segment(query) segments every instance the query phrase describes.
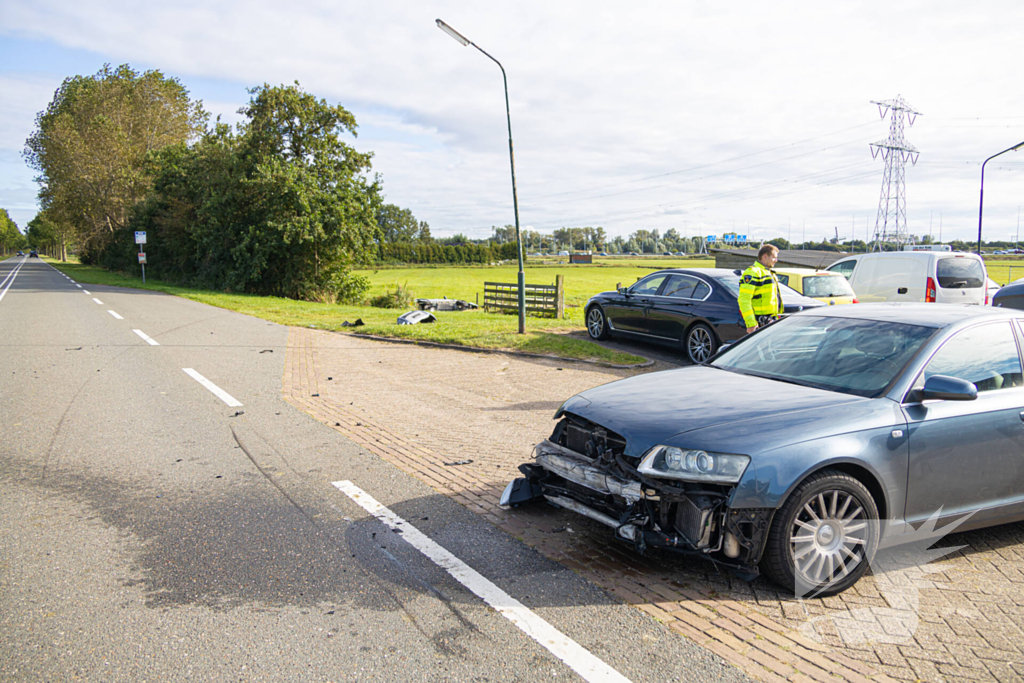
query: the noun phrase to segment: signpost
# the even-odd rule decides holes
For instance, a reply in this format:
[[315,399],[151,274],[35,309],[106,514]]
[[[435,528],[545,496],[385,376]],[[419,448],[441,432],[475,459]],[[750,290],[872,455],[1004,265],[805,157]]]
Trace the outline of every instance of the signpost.
[[138,258],[142,271],[142,276],[143,282],[145,285],[145,272],[146,256],[142,247],[147,241],[145,231],[135,231],[135,241],[139,246],[139,254]]

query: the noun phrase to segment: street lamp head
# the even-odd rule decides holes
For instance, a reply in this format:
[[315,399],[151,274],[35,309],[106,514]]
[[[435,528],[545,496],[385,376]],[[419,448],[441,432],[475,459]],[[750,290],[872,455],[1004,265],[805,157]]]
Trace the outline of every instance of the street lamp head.
[[443,31],[459,42],[464,46],[468,46],[471,41],[470,41],[440,19],[436,19],[437,26]]

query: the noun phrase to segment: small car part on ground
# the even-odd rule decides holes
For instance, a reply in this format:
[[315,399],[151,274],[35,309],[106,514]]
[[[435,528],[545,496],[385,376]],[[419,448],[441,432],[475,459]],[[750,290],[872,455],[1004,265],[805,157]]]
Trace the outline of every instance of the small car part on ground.
[[654,547],[705,558],[748,579],[762,572],[799,595],[829,595],[849,588],[864,574],[877,548],[922,540],[917,530],[930,521],[936,529],[953,523],[962,531],[1024,519],[1024,480],[1020,477],[1024,429],[1024,380],[1020,348],[1024,348],[1024,312],[982,306],[909,304],[862,304],[821,308],[790,316],[733,344],[706,365],[635,376],[591,389],[571,398],[556,411],[554,432],[534,449],[535,460],[519,466],[524,477],[510,482],[501,499],[505,506],[541,499],[609,526],[613,535],[641,552]]
[[477,304],[462,300],[444,298],[438,299],[416,299],[417,304],[421,310],[430,311],[457,311],[477,309]]
[[433,323],[437,321],[437,319],[432,313],[421,310],[407,312],[398,317],[397,324],[402,325],[407,325],[425,323]]

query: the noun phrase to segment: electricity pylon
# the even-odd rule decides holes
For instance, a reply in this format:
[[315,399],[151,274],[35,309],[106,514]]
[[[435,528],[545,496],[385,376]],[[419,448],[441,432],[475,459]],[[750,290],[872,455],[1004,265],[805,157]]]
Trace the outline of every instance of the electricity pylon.
[[898,250],[910,241],[906,221],[905,175],[904,166],[908,160],[915,166],[919,155],[919,151],[903,138],[904,116],[911,127],[917,116],[922,115],[898,95],[895,99],[872,103],[878,105],[880,116],[884,119],[887,113],[891,112],[889,138],[870,145],[873,159],[881,152],[885,163],[874,237],[874,249],[881,251],[885,242],[895,242]]

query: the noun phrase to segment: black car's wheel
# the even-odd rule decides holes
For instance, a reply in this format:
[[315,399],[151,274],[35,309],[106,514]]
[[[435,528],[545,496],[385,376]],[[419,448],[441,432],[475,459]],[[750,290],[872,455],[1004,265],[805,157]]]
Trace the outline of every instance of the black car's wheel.
[[809,477],[797,487],[776,514],[770,531],[761,565],[763,571],[772,579],[801,597],[822,597],[838,593],[852,586],[865,573],[878,545],[879,526],[877,505],[867,488],[859,481],[851,476],[835,470],[824,470]]
[[685,336],[684,344],[687,355],[694,364],[701,364],[717,352],[719,344],[714,332],[711,328],[701,322],[692,326]]
[[586,320],[587,330],[590,337],[595,340],[604,340],[609,338],[610,334],[608,328],[606,317],[602,308],[598,305],[594,305],[588,310]]

